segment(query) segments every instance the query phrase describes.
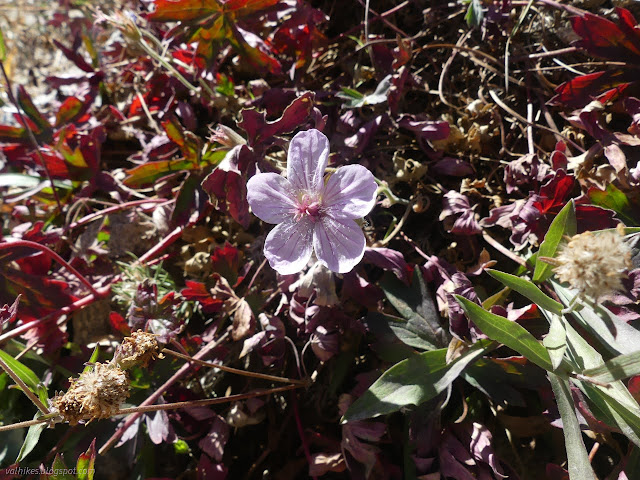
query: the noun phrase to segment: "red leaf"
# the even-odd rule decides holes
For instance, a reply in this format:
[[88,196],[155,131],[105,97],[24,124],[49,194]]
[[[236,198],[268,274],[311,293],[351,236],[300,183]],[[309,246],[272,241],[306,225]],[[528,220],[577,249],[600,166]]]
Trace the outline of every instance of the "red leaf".
[[77,298],[70,294],[67,282],[55,280],[43,275],[31,275],[4,264],[0,270],[0,304],[13,302],[18,294],[22,295],[21,301],[23,318],[35,319],[47,313],[64,307],[74,302]]
[[636,27],[637,23],[629,11],[619,8],[617,12],[620,20],[619,25],[607,19],[588,13],[571,19],[573,29],[582,39],[575,44],[587,50],[590,54],[613,61],[619,61],[627,63],[640,63],[640,31]]
[[198,301],[201,305],[204,313],[214,313],[220,311],[223,305],[224,301],[220,299],[213,298],[211,294],[203,283],[188,280],[184,280],[187,287],[179,292],[186,300],[193,301]]
[[534,202],[534,206],[543,214],[552,213],[557,213],[564,205],[566,199],[574,184],[574,177],[561,170],[556,173],[555,177],[542,187],[539,192],[540,200]]
[[227,242],[226,241],[224,247],[216,248],[211,256],[211,260],[213,271],[218,273],[227,279],[234,288],[238,283],[242,281],[244,277],[238,277],[238,270],[240,265],[241,253],[238,249],[234,247]]
[[593,73],[577,77],[570,81],[562,84],[556,88],[556,94],[548,103],[551,105],[564,105],[573,108],[577,108],[588,103],[599,94],[604,91],[613,89],[611,94],[619,94],[638,78],[639,73],[637,69],[628,68],[623,70],[613,70]]
[[273,136],[291,132],[305,122],[309,117],[313,107],[314,99],[314,93],[310,92],[309,91],[297,98],[288,105],[279,119],[271,122],[267,121],[265,113],[259,112],[255,109],[241,111],[242,119],[237,125],[247,132],[249,146],[254,147],[259,144],[264,143]]
[[109,320],[110,324],[114,330],[120,333],[124,336],[131,336],[131,331],[124,317],[117,312],[111,311],[109,316]]
[[636,401],[640,401],[640,376],[633,376],[628,380],[628,384],[627,386],[629,391],[636,400]]
[[91,100],[87,99],[84,101],[72,96],[67,98],[62,104],[57,112],[55,126],[59,127],[76,119],[86,111],[91,103]]
[[246,145],[240,145],[233,148],[215,170],[205,178],[202,184],[204,191],[208,193],[212,201],[220,211],[227,212],[246,229],[250,221],[249,206],[246,197],[246,176],[243,172],[254,156]]

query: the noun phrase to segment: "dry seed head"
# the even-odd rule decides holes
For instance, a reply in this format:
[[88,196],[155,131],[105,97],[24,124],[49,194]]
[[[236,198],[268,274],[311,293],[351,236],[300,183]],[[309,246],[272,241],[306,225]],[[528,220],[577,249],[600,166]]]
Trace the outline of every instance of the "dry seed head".
[[595,233],[588,231],[571,237],[569,241],[561,250],[554,263],[558,266],[553,270],[559,280],[578,290],[580,295],[589,297],[597,301],[600,297],[623,289],[622,280],[626,270],[632,267],[631,258],[631,247],[624,241],[623,230],[618,227],[617,231],[606,231]]
[[126,370],[136,365],[148,366],[149,361],[158,357],[158,344],[155,335],[138,330],[132,333],[131,337],[126,337],[116,351],[112,363],[116,364],[121,368]]
[[112,364],[106,364],[96,363],[91,371],[84,372],[76,379],[70,379],[71,385],[67,392],[63,395],[57,395],[52,400],[53,407],[62,418],[73,426],[81,420],[107,418],[115,414],[129,395],[129,380],[125,371]]

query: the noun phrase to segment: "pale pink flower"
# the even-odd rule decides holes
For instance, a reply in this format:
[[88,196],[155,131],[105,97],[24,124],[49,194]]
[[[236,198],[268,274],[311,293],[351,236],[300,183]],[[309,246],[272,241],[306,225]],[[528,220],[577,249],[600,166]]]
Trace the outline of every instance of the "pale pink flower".
[[362,259],[366,242],[363,232],[355,220],[363,217],[369,213],[375,204],[377,185],[371,172],[359,165],[343,166],[325,180],[324,176],[329,154],[329,142],[326,136],[317,130],[313,129],[296,134],[290,143],[286,178],[275,173],[259,173],[252,177],[247,184],[247,200],[254,214],[267,223],[277,224],[268,235],[265,242],[264,253],[272,268],[282,274],[297,273],[305,267],[314,251],[319,262],[332,271],[339,273],[350,272]]

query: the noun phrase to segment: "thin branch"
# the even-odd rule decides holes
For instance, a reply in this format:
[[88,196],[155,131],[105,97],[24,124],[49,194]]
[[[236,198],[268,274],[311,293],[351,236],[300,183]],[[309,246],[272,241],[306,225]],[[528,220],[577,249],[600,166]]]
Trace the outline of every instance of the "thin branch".
[[485,229],[482,232],[483,239],[501,253],[515,262],[528,268],[530,268],[526,260],[517,255],[506,248],[487,233]]
[[193,357],[179,353],[175,351],[164,348],[162,352],[200,365],[215,368],[225,372],[254,378],[283,383],[290,383],[302,386],[306,386],[308,384],[306,381],[275,376],[247,371],[230,367],[212,362],[209,362],[193,358]]
[[40,418],[32,420],[6,425],[0,426],[0,432],[8,431],[23,428],[25,428],[47,422],[51,419],[50,418],[40,417]]
[[92,295],[99,296],[99,294],[93,286],[86,278],[59,255],[47,246],[27,240],[17,240],[15,241],[0,243],[0,250],[4,250],[19,247],[29,247],[40,251],[54,258],[59,263],[74,275],[88,288]]
[[[288,385],[286,386],[276,387],[269,389],[255,391],[243,394],[239,394],[216,398],[171,403],[156,405],[150,405],[134,407],[119,410],[113,415],[130,414],[139,414],[164,410],[171,410],[176,409],[211,405],[230,402],[238,401],[285,391],[301,388],[301,385]],[[98,453],[102,454],[102,450]]]

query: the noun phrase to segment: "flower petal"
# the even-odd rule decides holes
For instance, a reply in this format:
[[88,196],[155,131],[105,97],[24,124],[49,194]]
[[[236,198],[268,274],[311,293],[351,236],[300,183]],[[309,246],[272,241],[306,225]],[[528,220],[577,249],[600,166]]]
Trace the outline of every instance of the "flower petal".
[[295,212],[295,197],[292,186],[288,180],[282,176],[275,173],[260,173],[253,176],[247,183],[247,200],[254,214],[262,220],[268,223],[278,223],[282,222],[286,219],[292,217]]
[[339,273],[346,273],[352,270],[361,260],[364,254],[365,244],[365,237],[361,229],[353,219],[340,219],[324,216],[321,221],[315,224],[313,235],[313,244],[317,258],[324,265],[332,271]]
[[329,142],[326,136],[317,130],[312,129],[307,131],[302,131],[295,135],[291,141],[288,154],[287,177],[289,181],[295,189],[304,190],[308,192],[315,192],[319,191],[323,184],[323,176],[327,165],[329,152]]
[[309,219],[303,219],[297,222],[290,218],[279,224],[271,230],[266,239],[264,249],[264,253],[272,268],[283,275],[296,273],[303,269],[309,260],[312,252],[312,243],[313,225]]
[[375,204],[377,187],[373,174],[367,169],[360,165],[352,165],[339,168],[328,180],[323,192],[323,203],[329,216],[354,219],[363,217],[369,213]]

